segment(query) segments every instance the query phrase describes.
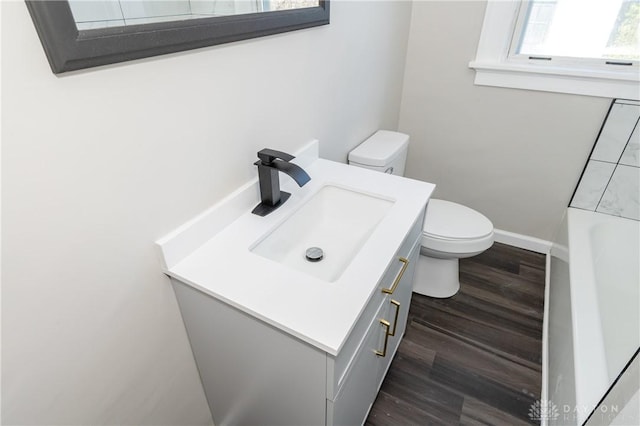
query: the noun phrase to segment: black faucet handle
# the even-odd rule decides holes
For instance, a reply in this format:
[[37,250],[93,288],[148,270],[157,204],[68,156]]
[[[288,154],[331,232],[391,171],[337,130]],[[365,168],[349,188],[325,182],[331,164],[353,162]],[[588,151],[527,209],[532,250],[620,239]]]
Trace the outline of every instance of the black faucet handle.
[[295,158],[295,157],[287,153],[267,148],[260,150],[257,154],[258,158],[264,163],[271,163],[276,159],[280,159],[288,162]]

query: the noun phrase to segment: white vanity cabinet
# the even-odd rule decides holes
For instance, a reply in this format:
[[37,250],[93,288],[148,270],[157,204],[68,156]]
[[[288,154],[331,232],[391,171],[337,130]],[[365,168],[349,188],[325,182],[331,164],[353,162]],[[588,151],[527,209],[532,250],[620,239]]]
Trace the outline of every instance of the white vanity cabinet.
[[[319,425],[361,425],[365,420],[404,333],[411,296],[414,269],[419,253],[423,214],[417,219],[371,295],[337,354],[333,355],[226,303],[174,278],[172,281],[207,399],[216,425],[238,424]],[[326,315],[331,315],[331,306],[327,306]],[[312,299],[300,303],[313,303]]]
[[411,298],[414,270],[419,255],[423,217],[419,218],[389,266],[344,346],[336,357],[328,356],[327,361],[328,376],[327,385],[327,425],[358,425],[364,422],[399,345],[405,330]]

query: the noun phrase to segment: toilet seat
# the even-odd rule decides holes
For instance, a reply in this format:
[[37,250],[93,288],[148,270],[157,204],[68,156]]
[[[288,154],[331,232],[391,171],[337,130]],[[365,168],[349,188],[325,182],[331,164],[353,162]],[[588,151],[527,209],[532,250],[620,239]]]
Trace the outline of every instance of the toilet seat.
[[462,257],[471,256],[483,251],[490,247],[493,242],[493,226],[490,220],[480,213],[463,205],[443,200],[431,199],[428,204],[423,229],[422,246],[428,254],[436,257],[445,258],[446,254]]

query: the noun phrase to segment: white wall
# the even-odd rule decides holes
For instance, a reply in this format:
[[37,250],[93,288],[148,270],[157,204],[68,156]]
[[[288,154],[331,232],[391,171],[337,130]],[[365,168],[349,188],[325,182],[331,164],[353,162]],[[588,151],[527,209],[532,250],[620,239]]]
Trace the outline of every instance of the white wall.
[[313,138],[320,139],[322,157],[344,161],[349,150],[379,128],[396,128],[411,7],[407,2],[333,2],[329,26],[57,76],[52,74],[23,1],[2,2],[2,423],[6,424],[208,424],[211,420],[169,279],[162,274],[152,243],[256,175],[254,153],[265,146],[292,152]]
[[550,240],[560,222],[610,104],[610,99],[489,87],[473,86],[474,72],[467,64],[475,58],[486,1],[415,1],[413,8],[400,119],[400,130],[412,135],[406,174],[411,177],[437,183],[436,197],[463,203],[486,214],[499,229]]

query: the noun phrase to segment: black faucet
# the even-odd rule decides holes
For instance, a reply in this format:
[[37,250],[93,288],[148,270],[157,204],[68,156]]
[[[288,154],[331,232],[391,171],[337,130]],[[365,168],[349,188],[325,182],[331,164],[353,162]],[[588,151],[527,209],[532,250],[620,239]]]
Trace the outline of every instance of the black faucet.
[[261,203],[256,206],[251,213],[261,216],[265,216],[281,206],[290,197],[290,193],[285,192],[280,190],[279,177],[279,172],[284,172],[293,178],[300,187],[306,184],[311,179],[307,173],[299,166],[289,162],[296,157],[289,154],[279,151],[266,148],[257,153],[259,160],[253,164],[258,166],[259,183],[261,199]]

